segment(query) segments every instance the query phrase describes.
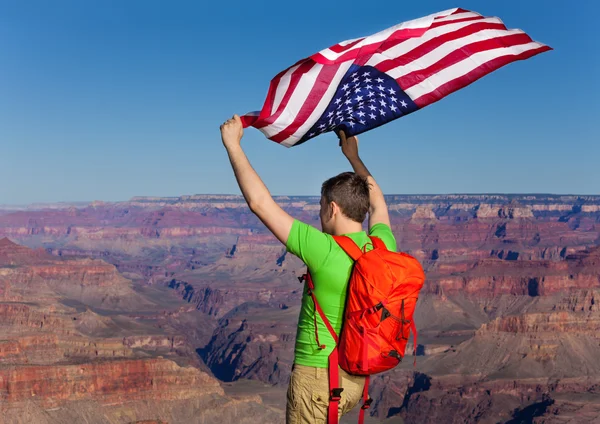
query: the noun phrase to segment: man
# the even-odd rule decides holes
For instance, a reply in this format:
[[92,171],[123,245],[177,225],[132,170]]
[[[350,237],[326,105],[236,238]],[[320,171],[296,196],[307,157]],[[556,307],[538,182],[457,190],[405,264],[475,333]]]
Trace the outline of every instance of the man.
[[[323,231],[294,219],[273,200],[268,190],[250,164],[240,145],[243,134],[241,119],[236,115],[221,126],[222,141],[226,149],[236,178],[244,197],[250,208],[273,234],[285,245],[288,251],[302,259],[310,271],[315,287],[314,294],[337,334],[341,329],[348,281],[354,262],[335,242],[331,235],[347,235],[362,249],[372,249],[367,233],[362,230],[362,223],[369,214],[369,234],[380,238],[389,250],[396,251],[396,243],[390,227],[389,214],[382,192],[358,155],[358,141],[356,137],[346,138],[344,133],[340,132],[340,144],[354,171],[343,173],[324,182],[321,190],[320,217]],[[328,357],[336,344],[317,313],[316,319],[317,325],[316,333],[314,328],[315,316],[314,306],[311,297],[304,295],[298,325],[294,364],[287,395],[286,422],[290,424],[326,423],[329,398],[328,375]],[[342,391],[338,412],[340,416],[351,410],[361,398],[365,381],[364,377],[350,375],[339,369]],[[320,340],[317,345],[316,334]]]

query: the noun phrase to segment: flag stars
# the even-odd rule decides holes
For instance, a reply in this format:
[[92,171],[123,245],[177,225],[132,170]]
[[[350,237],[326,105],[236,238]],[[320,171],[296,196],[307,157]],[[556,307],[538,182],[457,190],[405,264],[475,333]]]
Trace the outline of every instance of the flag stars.
[[359,69],[353,73],[347,75],[339,85],[329,107],[322,116],[306,134],[306,138],[311,138],[323,133],[344,127],[351,133],[364,131],[374,126],[380,125],[409,112],[412,103],[392,79],[376,71],[364,71]]

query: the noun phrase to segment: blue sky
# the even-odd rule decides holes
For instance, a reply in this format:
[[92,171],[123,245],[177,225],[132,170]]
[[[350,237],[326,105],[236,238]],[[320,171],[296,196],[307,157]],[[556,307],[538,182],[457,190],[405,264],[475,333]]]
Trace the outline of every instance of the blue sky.
[[[443,1],[301,1],[226,2],[129,0],[125,1],[0,1],[0,204],[88,200],[124,200],[136,195],[172,196],[199,193],[239,193],[219,137],[219,124],[233,114],[260,109],[272,76],[302,58],[342,40],[371,34],[397,23],[457,6],[502,18],[509,28],[522,28],[538,41],[551,45],[555,50],[503,68],[435,104],[360,137],[362,156],[386,193],[479,193],[483,192],[600,194],[599,61],[596,20],[600,13],[600,2],[585,0],[568,4],[552,0],[464,0],[460,5]],[[251,161],[274,194],[318,194],[322,180],[348,168],[333,135],[322,136],[296,148],[287,149],[268,141],[258,130],[248,128],[243,142]]]

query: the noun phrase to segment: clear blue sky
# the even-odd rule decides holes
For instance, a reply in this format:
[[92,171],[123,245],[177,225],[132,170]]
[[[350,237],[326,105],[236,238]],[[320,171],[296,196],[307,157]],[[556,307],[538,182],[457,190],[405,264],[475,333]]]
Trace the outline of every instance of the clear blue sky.
[[[297,60],[340,41],[369,34],[410,19],[458,6],[503,19],[509,28],[522,28],[538,41],[551,45],[555,50],[503,68],[434,105],[361,136],[362,155],[386,193],[429,193],[526,192],[600,194],[599,64],[597,20],[600,15],[600,1],[589,0],[567,3],[554,0],[464,0],[459,4],[442,1],[280,1],[99,1],[16,1],[0,0],[0,204],[87,200],[123,200],[135,195],[175,195],[199,193],[239,193],[220,141],[218,125],[230,115],[260,109],[271,77]],[[259,131],[249,128],[243,141],[251,161],[274,194],[317,194],[324,179],[348,168],[333,135],[323,136],[289,150],[265,139]]]

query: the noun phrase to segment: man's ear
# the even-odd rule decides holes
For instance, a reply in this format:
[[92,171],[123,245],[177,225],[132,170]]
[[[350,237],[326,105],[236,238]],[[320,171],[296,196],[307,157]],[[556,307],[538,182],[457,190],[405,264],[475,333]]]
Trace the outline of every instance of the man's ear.
[[334,201],[330,202],[329,209],[330,216],[329,217],[330,219],[337,215],[341,214],[341,211],[339,207]]

